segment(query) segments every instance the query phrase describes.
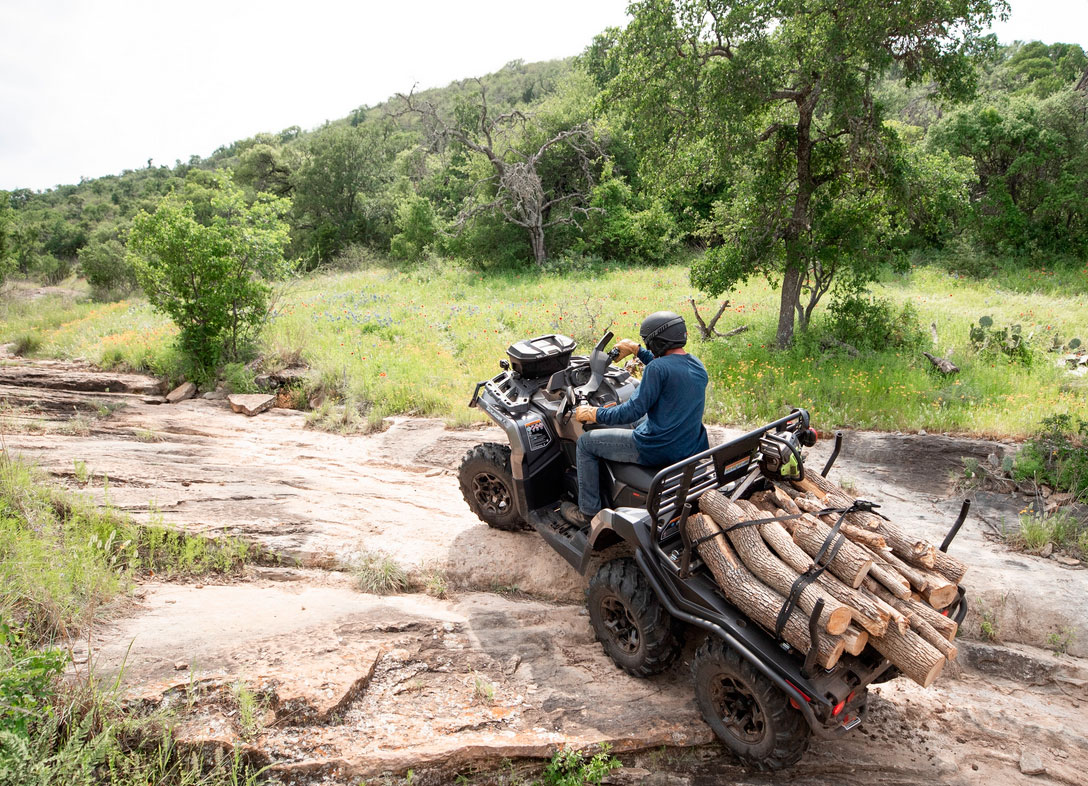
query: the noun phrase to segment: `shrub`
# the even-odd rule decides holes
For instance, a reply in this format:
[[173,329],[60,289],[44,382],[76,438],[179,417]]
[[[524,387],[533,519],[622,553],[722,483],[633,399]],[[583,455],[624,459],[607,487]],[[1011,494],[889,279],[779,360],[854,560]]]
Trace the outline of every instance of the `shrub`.
[[828,332],[838,340],[860,349],[880,349],[918,346],[924,340],[924,334],[918,322],[918,314],[909,302],[897,311],[890,300],[874,296],[866,292],[852,291],[835,298],[829,306],[827,326]]
[[238,359],[265,321],[270,310],[271,281],[285,277],[293,267],[283,257],[289,241],[288,227],[283,219],[290,202],[263,193],[249,206],[242,190],[232,183],[229,174],[217,173],[213,187],[200,196],[208,202],[199,204],[173,196],[164,199],[153,214],[142,212],[135,218],[129,241],[140,283],[154,307],[170,316],[180,330],[179,344],[206,376],[224,359]]
[[606,169],[605,178],[593,190],[590,201],[591,212],[583,225],[583,239],[580,250],[605,259],[639,263],[644,262],[658,263],[666,261],[677,252],[679,231],[673,219],[660,201],[654,200],[644,205],[639,203],[629,186],[623,179],[611,176],[611,171]]
[[222,381],[230,393],[246,394],[259,392],[254,373],[245,365],[241,363],[229,363],[224,366],[222,373]]
[[544,769],[542,786],[587,786],[600,784],[610,771],[622,767],[622,763],[610,755],[610,746],[603,744],[600,752],[588,759],[582,753],[569,748],[558,750]]
[[362,591],[382,595],[403,592],[411,587],[411,579],[409,573],[391,557],[379,552],[364,552],[352,567],[357,586]]
[[67,655],[61,650],[53,648],[38,650],[26,647],[19,629],[13,630],[6,621],[0,619],[0,731],[24,737],[28,735],[31,722],[50,714],[52,710],[51,703],[55,681],[67,665]]
[[126,254],[125,248],[117,239],[110,239],[103,242],[91,244],[80,249],[78,254],[80,265],[83,275],[99,296],[112,293],[124,294],[135,288],[137,284],[135,268]]
[[1030,440],[1026,441],[1017,456],[1013,468],[1013,475],[1018,480],[1032,479],[1056,489],[1080,495],[1088,492],[1088,420],[1078,418],[1075,423],[1072,416],[1067,414],[1056,414],[1043,419],[1039,430]]
[[438,230],[436,216],[431,202],[422,196],[414,195],[399,202],[396,209],[395,218],[396,234],[391,238],[390,251],[394,258],[410,261],[418,261],[426,255],[434,244]]

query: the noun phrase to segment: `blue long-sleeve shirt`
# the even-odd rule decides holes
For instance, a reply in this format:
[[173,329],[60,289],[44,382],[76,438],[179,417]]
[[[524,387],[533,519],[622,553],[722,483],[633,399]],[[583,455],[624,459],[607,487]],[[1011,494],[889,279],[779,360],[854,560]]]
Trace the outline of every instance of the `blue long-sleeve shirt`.
[[638,357],[646,366],[641,383],[633,396],[623,404],[597,410],[597,423],[611,426],[634,422],[646,415],[646,420],[635,429],[634,435],[642,464],[653,466],[672,464],[708,448],[708,435],[702,423],[708,375],[702,363],[691,354],[675,354],[654,358],[651,352],[643,348],[639,350]]

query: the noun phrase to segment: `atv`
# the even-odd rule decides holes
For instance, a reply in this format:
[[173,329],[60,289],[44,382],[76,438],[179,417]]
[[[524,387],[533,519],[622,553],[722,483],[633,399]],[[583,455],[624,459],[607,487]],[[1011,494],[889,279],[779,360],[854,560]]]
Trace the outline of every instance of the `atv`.
[[[699,497],[711,487],[736,500],[768,488],[771,480],[804,476],[803,448],[813,446],[816,436],[803,409],[668,467],[601,461],[601,492],[605,507],[586,528],[572,525],[558,511],[563,500],[577,501],[576,440],[586,428],[572,417],[577,405],[606,406],[622,403],[634,394],[640,381],[628,371],[611,366],[619,352],[606,350],[614,335],[606,333],[587,356],[574,356],[575,341],[563,335],[547,335],[511,344],[497,376],[477,384],[469,405],[480,408],[505,431],[509,444],[487,443],[475,446],[464,456],[458,477],[469,507],[489,526],[505,530],[532,529],[584,576],[593,571],[586,594],[590,623],[607,653],[621,669],[642,678],[667,670],[679,653],[684,636],[699,630],[706,634],[692,664],[697,705],[718,738],[743,761],[765,769],[781,769],[799,761],[812,735],[834,739],[857,727],[866,715],[867,685],[896,677],[896,669],[871,647],[856,656],[843,656],[831,671],[817,667],[819,603],[808,621],[812,644],[808,652],[797,652],[760,627],[725,599],[687,534],[686,519],[698,510]],[[967,608],[963,589],[949,612],[961,623]],[[967,503],[940,548],[945,551],[966,516]],[[828,473],[841,448],[841,432],[822,474]],[[604,551],[622,556],[601,562]]]

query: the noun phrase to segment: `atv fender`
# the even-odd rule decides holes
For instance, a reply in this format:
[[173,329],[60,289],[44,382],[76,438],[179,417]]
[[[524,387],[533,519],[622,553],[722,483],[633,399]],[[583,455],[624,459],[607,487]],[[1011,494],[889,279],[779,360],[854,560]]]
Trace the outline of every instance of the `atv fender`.
[[603,509],[595,515],[591,523],[590,533],[578,567],[581,575],[587,575],[594,554],[622,542],[627,542],[633,549],[648,548],[649,517],[645,509],[627,507],[617,509]]

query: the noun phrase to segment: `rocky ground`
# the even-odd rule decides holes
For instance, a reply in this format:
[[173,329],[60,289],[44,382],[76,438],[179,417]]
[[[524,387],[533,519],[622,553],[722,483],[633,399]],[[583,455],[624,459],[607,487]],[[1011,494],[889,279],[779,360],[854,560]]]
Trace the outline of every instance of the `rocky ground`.
[[[843,741],[815,742],[798,767],[773,777],[746,771],[721,752],[694,707],[688,672],[695,635],[675,668],[652,680],[638,681],[619,671],[595,644],[581,602],[583,580],[533,534],[490,531],[470,514],[461,499],[454,472],[463,452],[479,441],[502,439],[496,429],[448,431],[437,421],[398,418],[384,433],[347,437],[308,430],[302,413],[275,408],[252,418],[234,413],[225,401],[194,399],[166,405],[155,379],[102,372],[76,364],[8,359],[0,368],[0,417],[6,449],[28,458],[62,481],[145,520],[156,518],[192,531],[243,536],[279,556],[282,566],[256,568],[226,583],[145,583],[127,605],[75,647],[80,667],[117,674],[132,699],[177,710],[184,739],[212,746],[244,745],[252,757],[301,782],[415,777],[417,782],[450,783],[458,773],[486,782],[512,782],[524,762],[547,758],[560,745],[611,744],[628,766],[611,776],[615,782],[653,784],[768,783],[1083,783],[1088,766],[1088,665],[1088,570],[1009,551],[989,534],[1015,521],[1024,498],[971,491],[972,513],[952,549],[971,564],[969,637],[984,618],[1003,643],[962,640],[959,666],[927,691],[901,679],[874,689],[867,724]],[[951,482],[964,457],[999,457],[1014,446],[954,437],[849,433],[832,477],[853,482],[858,494],[882,503],[887,514],[939,542],[964,499]],[[349,568],[363,553],[381,550],[416,572],[444,579],[450,591],[441,599],[419,592],[378,597],[355,590]],[[829,454],[830,440],[813,450],[815,467]]]

